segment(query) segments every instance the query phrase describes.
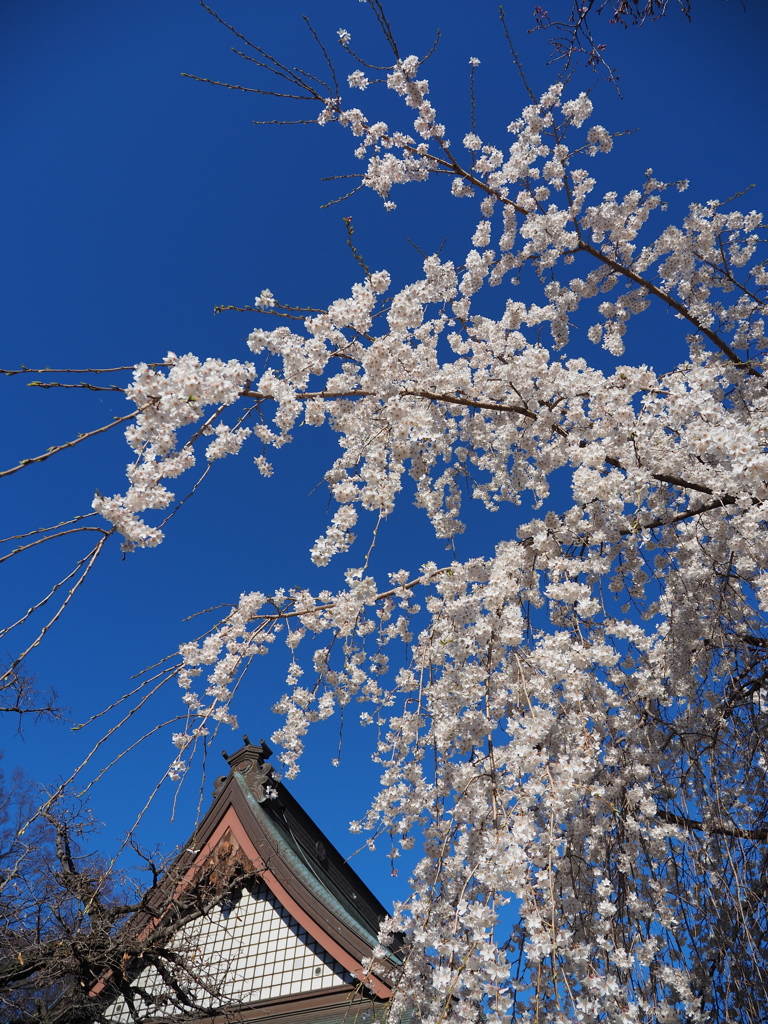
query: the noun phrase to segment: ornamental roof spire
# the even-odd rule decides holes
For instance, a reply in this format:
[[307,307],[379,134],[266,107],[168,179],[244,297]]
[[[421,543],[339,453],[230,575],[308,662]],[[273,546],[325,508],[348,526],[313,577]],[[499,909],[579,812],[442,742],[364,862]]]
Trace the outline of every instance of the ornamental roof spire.
[[[230,767],[230,773],[235,772],[240,774],[259,803],[263,803],[268,797],[268,788],[274,777],[274,767],[266,761],[274,753],[263,738],[258,746],[251,743],[248,736],[243,736],[244,745],[232,754],[222,751],[222,755]],[[221,776],[214,781],[214,794],[217,795],[230,776]]]

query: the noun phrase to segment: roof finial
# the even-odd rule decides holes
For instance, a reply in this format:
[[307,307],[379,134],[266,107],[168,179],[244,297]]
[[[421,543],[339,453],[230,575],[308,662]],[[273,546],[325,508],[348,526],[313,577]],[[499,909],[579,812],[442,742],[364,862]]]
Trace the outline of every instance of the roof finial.
[[[258,746],[251,743],[247,735],[243,735],[244,745],[231,755],[223,751],[223,756],[229,765],[232,772],[236,772],[245,778],[249,788],[261,803],[266,799],[266,787],[272,778],[274,770],[271,764],[266,762],[273,752],[263,738]],[[229,777],[223,777],[217,781],[214,791],[217,794]]]

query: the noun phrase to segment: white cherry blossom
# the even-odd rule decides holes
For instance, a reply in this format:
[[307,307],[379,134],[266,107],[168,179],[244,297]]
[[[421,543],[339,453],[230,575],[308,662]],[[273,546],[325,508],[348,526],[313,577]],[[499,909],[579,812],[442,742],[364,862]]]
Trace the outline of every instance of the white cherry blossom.
[[[398,59],[382,84],[405,104],[398,129],[328,96],[318,120],[350,132],[363,183],[391,208],[393,187],[428,182],[478,206],[477,224],[462,249],[425,258],[420,276],[399,286],[386,270],[361,272],[325,308],[275,328],[265,318],[281,309],[267,289],[255,300],[262,313],[247,341],[260,366],[170,354],[161,368],[139,365],[126,394],[139,412],[125,434],[132,451],[127,493],[93,502],[130,548],[160,544],[162,532],[149,513],[166,509],[175,496],[166,485],[194,466],[200,445],[208,462],[259,444],[280,449],[297,429],[316,427],[336,433],[340,452],[324,473],[335,507],[311,554],[318,567],[347,556],[346,584],[336,592],[245,593],[205,639],[181,647],[178,674],[189,726],[172,737],[178,753],[169,773],[178,778],[195,743],[213,721],[233,722],[233,686],[255,655],[265,655],[282,628],[292,658],[276,737],[291,776],[312,725],[351,705],[370,732],[382,785],[359,829],[390,838],[394,851],[424,844],[406,899],[380,934],[404,933],[406,957],[391,1009],[431,1021],[520,1020],[633,1022],[729,1020],[761,961],[766,830],[765,653],[768,648],[768,404],[761,216],[712,201],[688,205],[651,173],[625,194],[598,191],[592,168],[615,144],[610,130],[592,123],[592,100],[555,84],[510,121],[506,139],[486,141],[474,130],[453,150],[416,56]],[[481,557],[394,567],[384,580],[369,570],[361,510],[387,518],[402,501],[413,502],[448,543],[465,529],[467,501],[495,510],[528,504],[511,535]],[[644,359],[643,316],[650,307],[668,310],[669,359],[656,369]],[[346,81],[369,96],[375,85],[357,68]],[[237,415],[256,404],[263,420],[243,427]],[[265,454],[250,452],[260,473],[273,472]]]

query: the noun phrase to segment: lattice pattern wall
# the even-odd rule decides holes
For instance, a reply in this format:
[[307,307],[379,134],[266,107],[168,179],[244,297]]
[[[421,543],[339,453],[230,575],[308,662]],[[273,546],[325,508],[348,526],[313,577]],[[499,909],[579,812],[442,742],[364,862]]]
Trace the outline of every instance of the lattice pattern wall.
[[[205,916],[185,926],[174,940],[174,946],[185,966],[167,964],[165,968],[182,990],[190,994],[196,1009],[211,1009],[319,990],[354,981],[351,975],[316,943],[262,884],[242,891],[218,906]],[[133,984],[147,994],[138,998],[136,1009],[144,1018],[159,1015],[173,1016],[189,1010],[155,967],[148,967]],[[122,996],[107,1011],[106,1018],[115,1024],[130,1024],[134,1019]]]

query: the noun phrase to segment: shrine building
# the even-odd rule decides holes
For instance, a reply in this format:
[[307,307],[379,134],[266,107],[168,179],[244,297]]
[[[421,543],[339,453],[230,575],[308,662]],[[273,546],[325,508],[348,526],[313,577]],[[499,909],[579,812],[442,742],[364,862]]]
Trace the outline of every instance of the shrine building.
[[278,779],[268,761],[271,752],[264,742],[255,746],[245,737],[243,746],[232,755],[225,754],[230,773],[215,782],[213,803],[182,853],[171,866],[153,896],[151,907],[128,924],[142,944],[160,934],[171,955],[142,962],[141,953],[119,979],[115,971],[94,989],[94,998],[101,1002],[101,1020],[114,1024],[269,1022],[273,1024],[362,1024],[382,1018],[400,960],[393,949],[371,963],[381,921],[388,915],[381,904]]

